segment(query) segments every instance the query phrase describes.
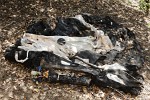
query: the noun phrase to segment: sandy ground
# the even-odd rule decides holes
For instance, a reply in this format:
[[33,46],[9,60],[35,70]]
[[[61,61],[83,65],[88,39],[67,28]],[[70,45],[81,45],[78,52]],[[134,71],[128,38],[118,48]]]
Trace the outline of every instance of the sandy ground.
[[[142,100],[150,100],[150,70],[149,65],[150,67],[150,28],[149,30],[150,25],[150,21],[149,16],[145,17],[143,13],[123,4],[119,3],[118,1],[112,0],[95,0],[96,3],[93,2],[94,0],[0,0],[0,99],[3,100],[102,100],[119,100],[125,99],[129,100],[133,99]],[[100,88],[94,86],[88,87],[77,86],[71,85],[56,84],[42,83],[37,84],[33,83],[31,79],[30,74],[31,69],[26,68],[26,67],[16,63],[12,62],[6,61],[4,57],[4,53],[6,48],[13,44],[18,37],[22,36],[26,28],[31,20],[36,19],[48,19],[52,20],[52,23],[55,22],[55,18],[59,16],[67,17],[69,16],[73,16],[82,13],[89,13],[102,16],[108,15],[114,19],[117,22],[128,28],[133,31],[136,35],[136,37],[142,46],[144,50],[142,52],[145,57],[145,63],[142,68],[141,72],[145,79],[144,88],[140,96],[135,97],[128,94],[118,93],[113,90]]]

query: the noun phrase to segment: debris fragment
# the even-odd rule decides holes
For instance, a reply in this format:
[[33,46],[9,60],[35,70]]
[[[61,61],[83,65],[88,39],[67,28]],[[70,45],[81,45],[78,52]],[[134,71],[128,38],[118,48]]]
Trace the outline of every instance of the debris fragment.
[[31,75],[36,76],[41,75],[41,72],[33,71],[31,71]]
[[58,18],[57,21],[56,27],[52,30],[49,23],[40,20],[36,22],[28,27],[26,32],[23,37],[16,41],[16,44],[7,49],[5,53],[5,58],[21,63],[27,64],[35,69],[31,73],[35,79],[42,81],[47,81],[51,83],[58,83],[84,85],[88,86],[94,84],[98,86],[109,87],[123,91],[134,95],[138,95],[141,91],[143,85],[141,79],[144,79],[137,71],[142,67],[143,61],[142,57],[140,53],[140,46],[135,37],[134,33],[128,29],[117,23],[107,16],[105,17],[96,16],[83,13],[85,14],[77,15],[75,17],[65,18]]

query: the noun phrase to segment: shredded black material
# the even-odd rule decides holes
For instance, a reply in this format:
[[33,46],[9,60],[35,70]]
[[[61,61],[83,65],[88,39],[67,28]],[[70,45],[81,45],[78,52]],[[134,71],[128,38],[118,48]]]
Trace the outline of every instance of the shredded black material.
[[[97,53],[93,51],[87,50],[81,51],[72,56],[69,56],[69,60],[64,58],[57,55],[52,52],[44,51],[30,51],[28,55],[28,60],[22,63],[29,66],[39,71],[37,67],[42,66],[42,70],[40,70],[41,74],[48,70],[47,76],[42,76],[44,80],[55,83],[59,82],[60,83],[70,84],[85,85],[90,85],[95,84],[98,86],[107,87],[111,87],[125,92],[126,93],[130,93],[134,95],[138,95],[142,90],[142,86],[143,78],[138,72],[143,65],[143,59],[141,53],[141,48],[138,42],[135,37],[135,34],[127,28],[124,27],[116,22],[108,16],[104,17],[96,16],[88,14],[81,14],[86,23],[88,23],[92,25],[98,29],[103,31],[105,36],[106,35],[109,37],[114,47],[118,40],[121,44],[121,47],[124,47],[124,50],[120,51],[115,50],[111,50],[105,53]],[[71,16],[70,18],[58,18],[57,20],[56,27],[52,30],[48,22],[42,20],[35,22],[28,27],[26,32],[30,34],[42,35],[47,36],[62,36],[79,37],[83,37],[90,36],[95,37],[92,30],[80,20]],[[5,58],[9,60],[15,61],[15,54],[18,50],[18,59],[20,60],[26,58],[27,51],[17,47],[22,45],[19,38],[13,46],[8,48],[5,53]],[[66,40],[63,38],[61,38],[56,41],[60,46],[66,45]],[[112,65],[115,64],[114,67],[97,68],[94,66]],[[76,58],[76,56],[88,60],[88,64]],[[69,74],[61,74],[56,71],[61,69],[61,72],[70,71]],[[84,73],[84,75],[79,75],[75,73],[78,72]],[[116,68],[122,68],[117,66],[123,66],[124,70]],[[62,64],[62,61],[68,64]],[[110,79],[111,76],[115,79]],[[75,75],[71,75],[72,72]]]

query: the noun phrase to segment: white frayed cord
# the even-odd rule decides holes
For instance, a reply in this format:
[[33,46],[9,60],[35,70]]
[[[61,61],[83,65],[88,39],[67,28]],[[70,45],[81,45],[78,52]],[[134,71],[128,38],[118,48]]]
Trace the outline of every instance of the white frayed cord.
[[18,52],[19,51],[15,52],[15,60],[18,62],[23,63],[28,60],[29,49],[27,52],[26,58],[22,60],[19,60],[18,57]]

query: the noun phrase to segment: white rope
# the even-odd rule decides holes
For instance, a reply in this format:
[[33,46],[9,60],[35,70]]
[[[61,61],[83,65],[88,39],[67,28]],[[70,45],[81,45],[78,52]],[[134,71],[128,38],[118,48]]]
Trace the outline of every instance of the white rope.
[[27,52],[26,58],[22,60],[19,60],[18,57],[18,51],[15,52],[15,60],[18,62],[23,63],[28,60],[29,50]]

